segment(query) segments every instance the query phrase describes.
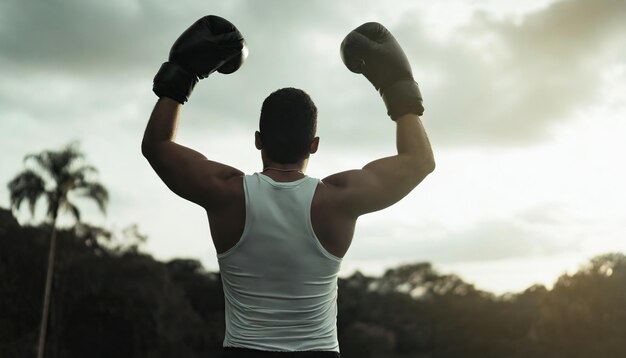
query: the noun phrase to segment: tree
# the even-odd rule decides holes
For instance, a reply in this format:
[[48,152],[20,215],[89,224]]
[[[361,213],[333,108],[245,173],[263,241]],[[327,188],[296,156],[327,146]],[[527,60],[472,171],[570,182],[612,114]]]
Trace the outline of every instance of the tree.
[[10,201],[12,210],[18,210],[24,202],[28,204],[32,218],[34,217],[36,205],[40,198],[45,198],[47,202],[47,210],[46,219],[51,225],[50,242],[42,311],[37,358],[42,358],[44,354],[54,267],[56,243],[57,219],[60,213],[68,212],[73,216],[77,223],[80,223],[80,212],[77,206],[70,201],[70,193],[82,197],[94,200],[102,213],[106,213],[106,206],[108,202],[108,192],[104,186],[93,178],[97,171],[95,167],[83,164],[84,154],[78,150],[78,142],[73,142],[58,151],[46,151],[25,156],[24,162],[27,167],[8,183],[10,194]]

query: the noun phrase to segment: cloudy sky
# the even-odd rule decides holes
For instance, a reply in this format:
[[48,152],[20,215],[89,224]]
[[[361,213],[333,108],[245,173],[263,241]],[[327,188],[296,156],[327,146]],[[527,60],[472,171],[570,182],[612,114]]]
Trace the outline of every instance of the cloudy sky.
[[[140,140],[156,97],[151,91],[152,79],[177,36],[199,17],[212,13],[230,19],[244,35],[251,50],[246,64],[233,75],[214,75],[200,82],[183,110],[177,141],[250,174],[261,169],[260,156],[252,144],[262,100],[275,89],[292,85],[308,91],[319,108],[320,151],[312,157],[307,174],[318,177],[365,165],[369,161],[395,153],[394,124],[386,117],[384,105],[368,81],[346,70],[339,56],[339,43],[349,31],[367,21],[379,21],[392,31],[407,53],[423,93],[426,111],[422,119],[434,149],[438,168],[413,193],[391,208],[360,218],[352,247],[344,259],[342,275],[358,269],[374,275],[401,263],[430,260],[440,271],[456,273],[478,287],[499,293],[521,290],[536,282],[550,286],[561,273],[575,270],[591,256],[611,251],[626,251],[626,167],[626,7],[623,0],[441,1],[189,1],[182,4],[164,0],[44,1],[3,0],[0,4],[0,181],[7,183],[22,167],[24,154],[59,148],[73,140],[80,140],[88,161],[98,167],[101,181],[110,189],[111,200],[107,217],[99,215],[93,202],[80,203],[87,221],[116,229],[135,223],[150,238],[144,249],[159,258],[192,257],[200,259],[210,271],[218,268],[203,210],[169,192],[140,154]],[[10,205],[5,184],[0,187],[0,207]],[[29,219],[24,210],[19,220]]]

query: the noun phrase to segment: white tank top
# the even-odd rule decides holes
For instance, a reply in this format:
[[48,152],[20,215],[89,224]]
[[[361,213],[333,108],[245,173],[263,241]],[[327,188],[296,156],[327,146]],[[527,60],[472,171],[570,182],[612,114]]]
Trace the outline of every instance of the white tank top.
[[225,319],[226,325],[224,347],[238,347],[271,351],[297,351],[318,350],[339,352],[336,326],[337,312],[337,276],[342,260],[326,251],[318,240],[311,225],[310,212],[312,199],[319,180],[307,176],[294,182],[277,182],[261,173],[244,176],[244,185],[246,212],[245,227],[238,243],[226,252],[217,255],[225,298]]

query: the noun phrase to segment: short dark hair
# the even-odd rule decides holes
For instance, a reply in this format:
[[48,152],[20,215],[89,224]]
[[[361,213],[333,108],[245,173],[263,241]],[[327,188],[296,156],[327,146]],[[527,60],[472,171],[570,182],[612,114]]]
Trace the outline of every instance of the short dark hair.
[[317,108],[308,94],[302,90],[290,87],[280,89],[269,95],[264,101],[262,106],[259,125],[261,138],[266,156],[273,161],[283,164],[296,163],[304,159],[308,158],[310,145],[315,136],[317,123]]

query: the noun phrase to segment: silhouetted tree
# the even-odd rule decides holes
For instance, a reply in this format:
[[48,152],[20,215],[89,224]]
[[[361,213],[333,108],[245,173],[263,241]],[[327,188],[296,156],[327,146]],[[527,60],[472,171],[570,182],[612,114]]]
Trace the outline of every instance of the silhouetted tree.
[[101,211],[105,213],[108,197],[108,193],[104,186],[92,178],[97,171],[95,167],[83,164],[84,154],[78,150],[78,144],[74,142],[57,151],[46,150],[40,153],[27,155],[24,159],[25,164],[32,166],[17,174],[9,183],[10,199],[12,209],[18,210],[25,201],[28,205],[32,216],[34,216],[35,207],[39,199],[43,197],[47,202],[47,213],[46,218],[51,225],[50,242],[39,337],[38,350],[38,358],[42,358],[45,350],[46,333],[48,322],[56,246],[56,225],[59,213],[66,211],[72,215],[76,221],[80,223],[80,211],[76,205],[70,201],[69,194],[73,193],[79,196],[94,200]]
[[613,253],[595,257],[578,271],[572,275],[565,274],[560,277],[541,305],[537,321],[533,328],[536,343],[555,356],[572,357],[626,357],[626,345],[624,341],[624,332],[626,332],[626,276],[626,256],[620,253]]

